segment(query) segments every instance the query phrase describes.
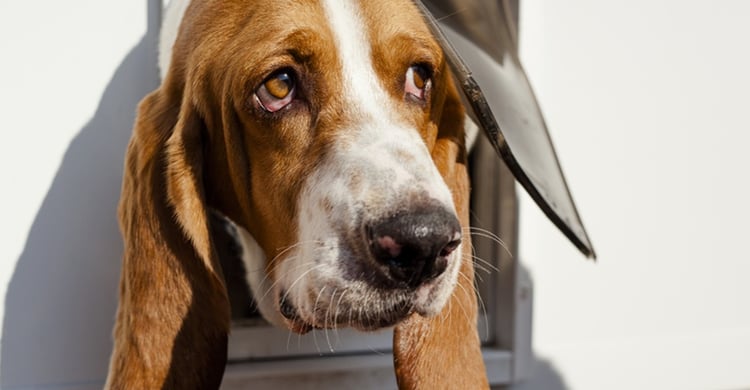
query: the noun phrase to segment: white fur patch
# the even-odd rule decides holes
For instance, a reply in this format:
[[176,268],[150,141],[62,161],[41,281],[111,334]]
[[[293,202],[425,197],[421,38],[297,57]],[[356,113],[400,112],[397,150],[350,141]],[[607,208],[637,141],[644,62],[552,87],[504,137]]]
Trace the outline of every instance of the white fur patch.
[[284,327],[284,321],[279,312],[274,301],[275,295],[272,290],[272,281],[267,276],[266,270],[267,266],[266,256],[263,250],[249,232],[235,223],[234,225],[238,232],[239,242],[242,248],[242,258],[246,272],[246,280],[250,288],[259,310],[264,318],[269,322],[277,326]]
[[335,37],[342,68],[342,74],[345,79],[345,94],[355,107],[376,118],[387,118],[391,117],[391,111],[386,109],[388,101],[387,96],[380,86],[371,62],[370,45],[356,1],[352,0],[322,0],[323,7]]

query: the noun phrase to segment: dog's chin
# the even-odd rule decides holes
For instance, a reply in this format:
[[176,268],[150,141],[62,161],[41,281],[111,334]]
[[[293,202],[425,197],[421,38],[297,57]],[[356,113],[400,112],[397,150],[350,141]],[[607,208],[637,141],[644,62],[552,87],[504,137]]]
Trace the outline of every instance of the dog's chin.
[[291,319],[286,319],[286,323],[287,327],[291,332],[299,334],[305,334],[314,329],[336,329],[348,327],[355,329],[359,331],[368,332],[375,331],[396,325],[408,317],[412,312],[397,315],[390,314],[386,316],[374,316],[364,321],[357,321],[350,323],[343,323],[334,325],[330,323],[326,324],[325,321],[314,324],[308,323],[299,318]]
[[[283,313],[287,328],[294,333],[304,334],[314,329],[330,329],[350,327],[360,331],[374,331],[396,325],[408,317],[415,312],[414,308],[408,303],[402,303],[382,311],[363,310],[361,311],[355,310],[344,313],[325,313],[321,315],[317,315],[297,312],[288,317]],[[336,317],[347,317],[343,320],[339,319],[333,319]],[[357,316],[355,317],[349,318],[350,315]]]
[[[440,278],[433,283],[427,284],[411,290],[395,290],[385,291],[372,288],[365,296],[377,296],[377,298],[343,300],[340,295],[334,295],[325,299],[316,298],[316,302],[306,309],[293,306],[290,300],[279,300],[278,312],[284,320],[286,327],[294,333],[304,334],[314,329],[329,329],[350,327],[360,331],[373,331],[394,326],[413,315],[419,315],[425,317],[430,317],[440,313],[446,302],[445,297],[451,295],[442,290],[451,287]],[[308,296],[316,296],[320,294],[308,294]]]
[[301,334],[305,334],[312,330],[316,328],[315,326],[307,323],[298,318],[291,319],[285,319],[286,325],[288,329],[294,333]]

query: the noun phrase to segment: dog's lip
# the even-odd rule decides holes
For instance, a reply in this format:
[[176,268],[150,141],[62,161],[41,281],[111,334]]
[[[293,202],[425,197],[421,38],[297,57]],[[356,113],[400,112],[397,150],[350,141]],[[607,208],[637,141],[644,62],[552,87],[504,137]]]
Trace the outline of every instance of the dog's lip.
[[307,333],[314,328],[313,325],[307,323],[301,319],[297,310],[287,299],[285,299],[286,294],[280,294],[279,303],[279,312],[285,320],[289,329],[293,332],[300,334],[304,334]]
[[384,316],[377,318],[371,318],[369,322],[365,323],[354,323],[350,325],[356,329],[362,331],[374,331],[397,325],[408,318],[413,314],[417,312],[414,307],[410,305],[407,309],[397,314],[392,314],[389,316]]
[[299,334],[304,334],[314,329],[318,329],[335,328],[339,326],[347,326],[362,331],[373,331],[393,326],[403,321],[416,312],[420,312],[420,309],[414,305],[414,297],[408,294],[399,299],[391,302],[388,308],[366,314],[360,313],[356,316],[358,320],[353,320],[352,315],[347,311],[343,314],[339,312],[339,318],[346,318],[350,319],[347,323],[335,322],[332,320],[338,316],[334,314],[327,314],[327,318],[322,318],[308,317],[301,313],[290,304],[286,303],[280,306],[280,311],[285,321],[288,328],[292,331]]
[[311,325],[306,323],[298,319],[294,320],[287,320],[289,329],[293,332],[301,335],[305,334],[315,328]]

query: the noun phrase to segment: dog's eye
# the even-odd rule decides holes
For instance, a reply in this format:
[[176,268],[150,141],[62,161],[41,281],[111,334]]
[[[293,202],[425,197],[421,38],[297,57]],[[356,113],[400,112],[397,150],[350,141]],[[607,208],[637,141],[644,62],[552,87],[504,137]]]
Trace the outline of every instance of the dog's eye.
[[407,70],[404,88],[406,96],[410,95],[420,100],[425,100],[426,96],[429,91],[431,86],[430,71],[426,66],[417,64],[410,66]]
[[281,70],[268,77],[258,88],[255,93],[256,99],[262,108],[269,112],[275,112],[289,105],[294,100],[296,89],[296,81],[293,72],[289,70]]

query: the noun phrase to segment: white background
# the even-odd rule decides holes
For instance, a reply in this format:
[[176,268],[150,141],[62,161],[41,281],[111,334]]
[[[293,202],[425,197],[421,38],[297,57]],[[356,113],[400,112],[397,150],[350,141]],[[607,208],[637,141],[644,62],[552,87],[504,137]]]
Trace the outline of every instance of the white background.
[[522,58],[536,90],[579,209],[600,258],[597,263],[586,262],[525,196],[521,211],[520,255],[531,270],[535,286],[534,344],[540,358],[552,365],[569,389],[750,389],[750,177],[750,1],[588,1],[522,0],[520,30]]
[[[750,256],[746,247],[750,214],[750,153],[745,151],[750,141],[750,22],[750,1],[584,1],[522,0],[522,56],[544,111],[575,198],[600,258],[597,264],[585,261],[523,194],[520,256],[531,270],[535,284],[534,343],[543,367],[538,374],[558,378],[548,389],[734,389],[750,387]],[[119,271],[121,247],[115,216],[123,157],[137,101],[156,85],[156,39],[159,1],[112,0],[108,1],[0,2],[0,135],[0,318],[2,325],[0,383],[3,389],[46,388],[100,389],[106,372]]]

